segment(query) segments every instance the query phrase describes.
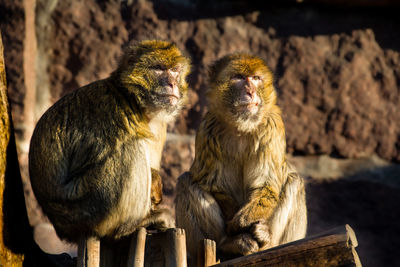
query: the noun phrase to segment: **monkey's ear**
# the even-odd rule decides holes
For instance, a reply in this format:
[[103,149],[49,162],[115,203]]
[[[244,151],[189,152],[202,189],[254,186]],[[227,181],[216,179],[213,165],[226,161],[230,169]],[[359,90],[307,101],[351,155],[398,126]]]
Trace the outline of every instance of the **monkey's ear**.
[[137,50],[137,46],[133,44],[130,44],[123,48],[123,52],[118,58],[118,67],[116,71],[117,72],[121,71],[122,70],[127,69],[127,66],[133,66],[137,61],[137,55],[138,57]]

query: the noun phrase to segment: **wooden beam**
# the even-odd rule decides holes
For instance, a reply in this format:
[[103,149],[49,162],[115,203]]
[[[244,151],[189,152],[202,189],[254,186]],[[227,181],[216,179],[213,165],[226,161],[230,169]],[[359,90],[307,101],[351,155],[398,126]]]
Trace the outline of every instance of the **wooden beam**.
[[263,251],[250,255],[223,262],[212,266],[217,267],[224,267],[233,266],[237,267],[246,266],[284,266],[288,267],[307,266],[323,266],[327,267],[350,266],[360,267],[361,263],[355,250],[358,244],[354,231],[348,224],[322,233],[314,236],[289,243]]

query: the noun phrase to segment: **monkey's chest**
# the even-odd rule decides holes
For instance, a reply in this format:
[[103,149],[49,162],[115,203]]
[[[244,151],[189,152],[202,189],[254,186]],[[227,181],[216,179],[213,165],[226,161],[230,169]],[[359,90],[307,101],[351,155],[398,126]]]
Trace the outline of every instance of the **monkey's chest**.
[[238,165],[233,164],[228,167],[223,168],[223,173],[213,187],[213,195],[220,207],[226,219],[231,219],[234,215],[246,201],[246,197],[245,186],[243,182],[243,176],[242,178],[243,168]]

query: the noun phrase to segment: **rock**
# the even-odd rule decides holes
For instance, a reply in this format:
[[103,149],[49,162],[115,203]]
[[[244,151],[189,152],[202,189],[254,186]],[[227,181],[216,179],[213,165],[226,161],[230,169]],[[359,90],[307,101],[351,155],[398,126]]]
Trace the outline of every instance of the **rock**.
[[[398,223],[400,204],[398,197],[400,193],[400,187],[393,187],[375,181],[362,179],[348,179],[344,178],[339,180],[321,181],[309,180],[306,189],[308,216],[308,235],[312,235],[332,228],[340,225],[349,224],[354,230],[357,236],[359,246],[356,248],[361,261],[364,266],[398,266],[400,263],[399,257],[394,256],[400,244],[399,240],[400,228]],[[399,178],[399,176],[391,178]]]
[[169,207],[174,207],[175,190],[177,179],[180,175],[189,170],[194,158],[194,136],[185,136],[172,134],[168,134],[167,141],[163,153],[162,161],[161,176],[163,179],[163,192],[164,194],[163,203]]
[[14,126],[18,134],[21,134],[23,123],[23,118],[22,116],[24,107],[23,103],[25,92],[23,69],[23,44],[25,36],[22,34],[25,30],[24,11],[23,0],[17,0],[15,1],[3,1],[0,5],[0,26],[4,49],[4,58],[6,66],[7,85],[9,97],[9,100],[12,106],[12,111]]
[[341,34],[329,36],[316,36],[312,38],[289,37],[288,42],[284,45],[282,64],[283,74],[278,83],[282,93],[281,101],[287,129],[288,147],[290,153],[311,154],[329,154],[349,158],[356,158],[370,155],[376,153],[383,158],[396,161],[400,160],[399,140],[400,134],[400,127],[392,121],[398,121],[400,114],[398,107],[400,101],[400,95],[397,89],[397,68],[390,61],[397,61],[399,54],[391,53],[390,60],[377,43],[372,30],[358,30],[349,35]]

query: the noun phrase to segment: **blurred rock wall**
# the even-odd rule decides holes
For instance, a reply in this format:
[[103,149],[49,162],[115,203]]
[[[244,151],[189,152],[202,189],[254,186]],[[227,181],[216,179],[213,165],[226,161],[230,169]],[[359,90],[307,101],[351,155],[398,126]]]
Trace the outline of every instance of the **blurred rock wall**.
[[225,54],[237,51],[246,51],[263,57],[276,75],[276,85],[280,93],[280,102],[286,123],[289,153],[302,154],[327,154],[344,157],[360,157],[374,154],[391,161],[400,161],[400,122],[400,110],[398,106],[400,102],[400,52],[395,48],[400,46],[399,31],[394,20],[390,22],[383,11],[370,10],[366,11],[319,9],[308,7],[281,7],[260,9],[253,11],[251,7],[245,7],[239,12],[229,11],[223,4],[212,6],[211,1],[206,3],[202,13],[196,12],[177,1],[130,1],[59,1],[49,15],[41,10],[43,0],[37,2],[37,22],[45,16],[46,22],[36,25],[38,34],[38,45],[47,49],[39,50],[38,61],[45,66],[38,75],[39,79],[47,80],[48,84],[37,84],[38,91],[45,86],[50,91],[51,103],[64,94],[94,80],[105,77],[114,69],[122,48],[128,41],[152,38],[173,40],[193,58],[194,72],[190,78],[191,92],[189,107],[170,130],[182,134],[193,134],[205,109],[206,69],[209,64]]
[[[310,177],[309,196],[312,231],[320,230],[318,214],[326,209],[316,203],[330,191],[323,181],[320,187],[315,185],[321,177],[336,179],[343,177],[368,177],[375,183],[400,178],[396,163],[400,162],[400,26],[397,1],[286,1],[271,3],[268,7],[260,1],[160,0],[97,1],[93,0],[24,0],[1,0],[0,5],[0,24],[4,41],[9,93],[21,154],[26,153],[33,124],[28,123],[30,118],[35,122],[48,107],[63,95],[92,81],[107,77],[116,66],[123,47],[131,41],[153,38],[173,41],[192,58],[193,72],[189,78],[189,103],[176,122],[169,127],[168,141],[164,150],[162,171],[167,204],[172,206],[176,177],[189,168],[194,156],[194,134],[206,109],[205,92],[207,88],[207,66],[223,55],[238,51],[249,52],[263,57],[274,73],[287,132],[288,153],[303,175]],[[24,68],[24,45],[29,48],[34,42],[38,46],[28,54],[36,60]],[[27,2],[35,7],[34,23],[25,24],[26,11]],[[391,260],[381,255],[371,266]],[[373,171],[374,165],[384,170],[365,175],[364,169]],[[358,202],[354,209],[373,210],[378,207],[360,206]],[[34,31],[36,40],[25,39],[29,31]],[[28,71],[33,71],[36,77],[26,80]],[[40,215],[33,213],[34,222],[41,221]],[[347,188],[342,183],[333,190]],[[332,221],[321,225],[328,226],[339,221]],[[26,177],[27,195],[31,194]],[[348,186],[354,191],[354,181]],[[359,229],[369,229],[367,224]],[[31,203],[31,210],[38,209]]]

